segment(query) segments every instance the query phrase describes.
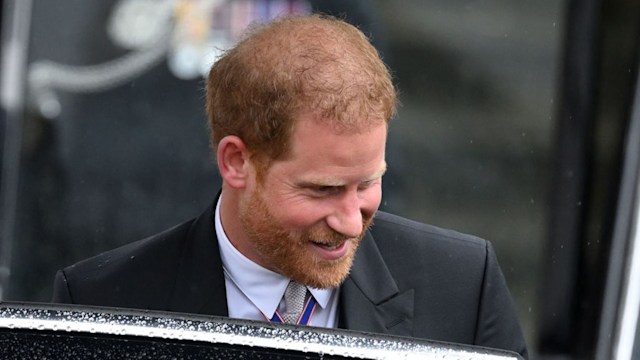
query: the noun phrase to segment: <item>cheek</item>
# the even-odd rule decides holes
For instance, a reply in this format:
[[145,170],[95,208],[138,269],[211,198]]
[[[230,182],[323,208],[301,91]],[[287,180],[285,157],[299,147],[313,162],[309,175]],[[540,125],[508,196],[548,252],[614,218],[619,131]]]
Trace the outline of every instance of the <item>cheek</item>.
[[281,223],[281,224],[294,230],[299,230],[303,231],[323,220],[327,215],[325,211],[327,207],[320,203],[306,202],[308,203],[298,203],[292,204],[282,203],[277,206],[277,216]]
[[316,223],[321,216],[319,207],[311,201],[295,193],[284,191],[276,185],[268,183],[264,185],[262,194],[263,198],[269,209],[274,221],[289,231],[294,231],[303,230],[307,227]]
[[382,194],[381,185],[376,185],[363,193],[362,198],[362,204],[361,209],[364,215],[373,216],[379,207],[381,202]]

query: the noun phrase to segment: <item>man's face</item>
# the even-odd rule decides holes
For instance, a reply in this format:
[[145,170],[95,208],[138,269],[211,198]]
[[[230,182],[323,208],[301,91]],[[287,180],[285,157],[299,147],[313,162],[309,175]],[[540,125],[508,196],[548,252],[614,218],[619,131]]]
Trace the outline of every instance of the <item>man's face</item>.
[[312,116],[301,116],[291,137],[291,152],[286,159],[273,162],[264,176],[262,183],[253,182],[255,186],[249,186],[240,206],[240,218],[248,243],[246,256],[258,264],[311,287],[328,288],[339,286],[348,274],[358,245],[381,201],[381,178],[386,168],[385,158],[386,126],[383,122],[362,133],[337,133],[329,126],[316,121]]

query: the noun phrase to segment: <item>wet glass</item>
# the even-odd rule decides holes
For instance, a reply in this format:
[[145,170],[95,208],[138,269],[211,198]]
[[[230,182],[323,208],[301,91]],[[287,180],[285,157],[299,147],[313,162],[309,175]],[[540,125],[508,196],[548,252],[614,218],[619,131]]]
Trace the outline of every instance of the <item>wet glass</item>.
[[445,360],[515,360],[522,358],[510,352],[420,340],[331,329],[311,329],[307,327],[190,315],[116,309],[60,305],[37,306],[24,304],[5,304],[0,306],[0,355],[5,360],[22,359],[83,359],[87,358],[106,359],[271,359],[409,359],[437,358]]

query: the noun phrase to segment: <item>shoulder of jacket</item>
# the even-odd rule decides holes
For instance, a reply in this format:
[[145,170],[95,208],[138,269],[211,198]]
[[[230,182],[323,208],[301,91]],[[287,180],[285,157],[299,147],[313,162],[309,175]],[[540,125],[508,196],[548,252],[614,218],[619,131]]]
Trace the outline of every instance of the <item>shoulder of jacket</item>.
[[374,219],[373,224],[370,230],[376,242],[389,240],[405,242],[413,242],[425,244],[429,243],[433,244],[442,243],[449,245],[455,245],[475,247],[486,249],[489,242],[479,237],[423,223],[381,211],[378,211]]
[[101,253],[97,255],[83,260],[64,269],[65,273],[82,271],[104,267],[124,261],[132,260],[138,257],[152,257],[164,254],[175,256],[175,251],[179,251],[187,237],[195,218],[172,227],[159,233],[140,240],[135,241]]

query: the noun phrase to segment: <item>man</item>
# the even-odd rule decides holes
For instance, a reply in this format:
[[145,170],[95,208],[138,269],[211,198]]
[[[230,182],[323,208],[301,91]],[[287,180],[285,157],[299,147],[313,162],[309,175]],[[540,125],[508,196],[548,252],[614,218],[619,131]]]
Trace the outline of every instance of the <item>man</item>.
[[[381,200],[381,179],[386,169],[385,148],[388,122],[395,110],[396,95],[387,69],[364,35],[354,27],[339,20],[319,16],[285,18],[251,30],[247,36],[212,67],[207,82],[207,106],[213,146],[224,185],[216,201],[202,216],[152,237],[97,256],[60,271],[56,278],[54,301],[220,315],[248,319],[304,323],[313,326],[336,327],[493,347],[516,351],[526,356],[526,348],[510,297],[490,244],[480,239],[406,220],[377,210]],[[294,304],[295,293],[301,302]]]

